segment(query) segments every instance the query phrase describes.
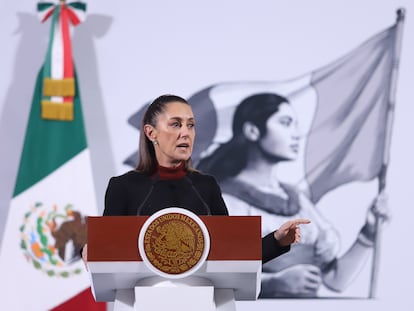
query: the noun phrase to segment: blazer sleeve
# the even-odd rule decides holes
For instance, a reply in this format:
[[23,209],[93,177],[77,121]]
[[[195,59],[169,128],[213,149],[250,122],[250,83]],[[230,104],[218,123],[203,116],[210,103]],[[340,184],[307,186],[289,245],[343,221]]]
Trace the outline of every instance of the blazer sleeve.
[[124,216],[128,214],[128,205],[126,192],[126,188],[124,188],[120,179],[116,177],[112,177],[109,181],[106,191],[105,196],[105,206],[103,216]]
[[265,263],[289,251],[291,247],[289,246],[291,245],[285,246],[281,246],[278,242],[274,237],[274,232],[272,232],[262,238],[262,263]]

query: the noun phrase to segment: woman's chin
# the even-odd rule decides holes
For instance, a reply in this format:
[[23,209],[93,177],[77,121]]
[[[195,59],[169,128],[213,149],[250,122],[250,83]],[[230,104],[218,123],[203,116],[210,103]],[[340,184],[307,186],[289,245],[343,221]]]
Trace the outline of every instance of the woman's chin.
[[274,157],[277,158],[277,162],[283,162],[294,161],[298,159],[298,155],[296,154],[286,154],[282,156],[281,155],[277,156]]
[[176,160],[179,161],[188,161],[186,160],[190,159],[191,155],[191,153],[188,153],[184,154],[180,154],[175,157]]
[[294,161],[298,159],[298,154],[296,153],[291,155],[290,155],[287,160],[290,161]]

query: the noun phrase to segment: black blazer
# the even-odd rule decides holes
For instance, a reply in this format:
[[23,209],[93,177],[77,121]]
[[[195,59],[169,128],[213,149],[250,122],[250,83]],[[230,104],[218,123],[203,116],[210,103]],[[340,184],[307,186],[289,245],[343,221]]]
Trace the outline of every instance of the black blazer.
[[181,207],[189,210],[198,215],[228,215],[228,211],[221,195],[221,191],[214,177],[196,172],[188,173],[184,178],[167,180],[160,179],[156,176],[152,178],[136,171],[131,171],[123,175],[116,177],[112,177],[109,182],[105,198],[105,206],[104,215],[150,215],[164,208],[171,207]]
[[[135,171],[131,171],[119,176],[111,178],[106,191],[105,202],[104,216],[123,216],[150,215],[164,208],[171,207],[179,207],[187,209],[198,215],[228,215],[228,211],[223,199],[220,188],[213,176],[196,172],[189,172],[184,178],[167,180],[156,177],[151,177]],[[290,250],[290,246],[283,247],[279,245],[272,233],[265,236],[262,240],[262,262],[264,263]]]

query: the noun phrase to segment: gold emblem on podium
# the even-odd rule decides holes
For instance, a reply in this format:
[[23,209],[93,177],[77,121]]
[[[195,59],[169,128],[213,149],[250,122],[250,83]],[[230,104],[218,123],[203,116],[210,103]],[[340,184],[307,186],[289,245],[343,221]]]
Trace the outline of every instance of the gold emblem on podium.
[[158,270],[167,274],[181,274],[188,271],[198,264],[204,253],[205,241],[203,231],[199,224],[188,215],[180,213],[168,213],[155,218],[148,226],[143,239],[144,252],[149,262]]

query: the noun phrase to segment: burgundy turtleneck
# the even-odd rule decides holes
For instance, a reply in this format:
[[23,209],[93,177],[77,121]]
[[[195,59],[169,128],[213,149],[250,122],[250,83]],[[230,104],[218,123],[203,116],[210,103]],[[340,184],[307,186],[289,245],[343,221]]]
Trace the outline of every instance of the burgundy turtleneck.
[[158,169],[157,173],[159,177],[159,179],[164,180],[170,180],[183,178],[186,175],[185,166],[184,162],[182,162],[176,167],[166,167],[158,165]]

